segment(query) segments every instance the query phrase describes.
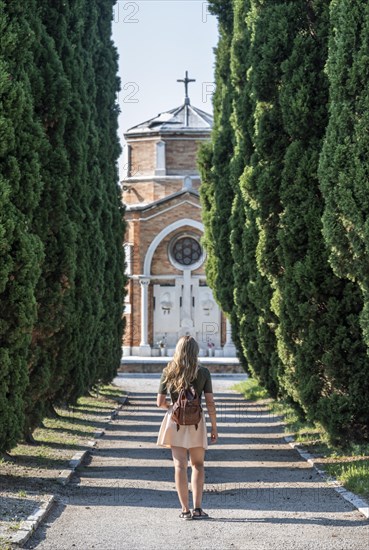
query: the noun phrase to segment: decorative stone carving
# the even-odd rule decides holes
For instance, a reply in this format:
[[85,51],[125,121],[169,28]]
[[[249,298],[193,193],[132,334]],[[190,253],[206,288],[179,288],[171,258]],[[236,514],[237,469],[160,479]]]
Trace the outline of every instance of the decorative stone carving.
[[171,294],[168,292],[166,292],[162,294],[160,302],[161,309],[163,310],[163,314],[170,314],[170,312],[173,306],[173,302],[171,298]]
[[215,304],[213,300],[212,301],[211,296],[209,292],[208,292],[204,295],[205,299],[201,301],[201,306],[205,315],[209,316],[212,309],[214,308]]

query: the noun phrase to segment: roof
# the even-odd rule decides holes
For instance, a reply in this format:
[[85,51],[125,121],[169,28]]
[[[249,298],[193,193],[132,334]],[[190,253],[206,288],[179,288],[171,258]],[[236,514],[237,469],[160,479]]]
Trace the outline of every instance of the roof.
[[184,104],[168,111],[160,113],[155,117],[133,127],[127,130],[124,136],[130,136],[136,134],[142,134],[159,133],[161,134],[177,132],[182,133],[210,133],[213,125],[213,116],[191,105],[187,100]]
[[199,192],[194,189],[189,189],[183,188],[181,190],[149,203],[138,204],[130,205],[125,205],[126,211],[140,211],[147,210],[170,201],[181,196],[185,194],[189,194],[199,198]]

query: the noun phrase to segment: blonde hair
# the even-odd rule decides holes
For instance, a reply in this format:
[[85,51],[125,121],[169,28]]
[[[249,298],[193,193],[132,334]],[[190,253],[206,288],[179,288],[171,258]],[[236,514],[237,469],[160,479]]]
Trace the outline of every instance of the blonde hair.
[[184,388],[188,388],[196,377],[198,368],[198,359],[199,347],[195,339],[190,336],[183,336],[178,340],[173,358],[164,370],[164,382],[169,392],[178,392]]

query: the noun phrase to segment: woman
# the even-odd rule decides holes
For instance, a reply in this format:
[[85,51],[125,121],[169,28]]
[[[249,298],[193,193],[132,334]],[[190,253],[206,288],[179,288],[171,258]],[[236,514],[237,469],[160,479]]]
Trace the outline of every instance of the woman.
[[[179,517],[186,520],[193,519],[203,519],[209,517],[201,508],[204,480],[204,459],[205,451],[208,447],[204,412],[197,428],[193,425],[181,425],[178,431],[176,422],[171,419],[172,405],[176,402],[181,388],[187,388],[192,385],[200,397],[203,391],[211,424],[211,443],[216,443],[218,437],[216,419],[216,414],[210,373],[208,369],[198,365],[198,359],[199,347],[195,339],[190,336],[184,336],[178,340],[173,359],[164,370],[161,379],[157,399],[157,406],[167,411],[160,428],[157,445],[171,448],[175,469],[175,480],[178,496],[182,507],[182,511]],[[191,481],[193,500],[193,512],[190,511],[187,473],[188,461],[188,451],[192,470]],[[171,404],[165,399],[168,392],[171,396]]]

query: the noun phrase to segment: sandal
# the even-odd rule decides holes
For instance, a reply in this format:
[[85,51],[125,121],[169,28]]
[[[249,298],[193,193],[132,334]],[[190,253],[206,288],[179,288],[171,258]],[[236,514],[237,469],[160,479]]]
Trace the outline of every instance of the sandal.
[[209,515],[202,510],[202,508],[194,508],[192,512],[192,518],[195,519],[204,519],[209,518]]
[[182,511],[180,515],[179,514],[179,518],[186,520],[192,520],[192,516],[191,511],[185,512]]

